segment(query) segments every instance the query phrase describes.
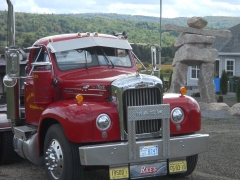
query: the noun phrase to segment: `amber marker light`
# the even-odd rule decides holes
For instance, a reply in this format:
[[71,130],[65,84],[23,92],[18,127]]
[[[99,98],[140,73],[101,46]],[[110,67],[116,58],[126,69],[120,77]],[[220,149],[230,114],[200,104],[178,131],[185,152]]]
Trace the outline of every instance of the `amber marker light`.
[[98,37],[99,33],[98,35],[98,32],[94,32],[93,35],[96,37]]
[[79,94],[78,95],[77,94],[75,98],[79,104],[80,103],[82,102],[84,98],[83,99],[83,95]]
[[90,32],[88,32],[85,34],[89,37],[90,36]]
[[77,35],[79,38],[82,37],[82,35],[79,31]]
[[49,42],[52,43],[54,41],[51,39],[49,39]]
[[180,88],[180,91],[181,95],[185,95],[187,93],[187,89],[185,87],[181,87],[183,88]]

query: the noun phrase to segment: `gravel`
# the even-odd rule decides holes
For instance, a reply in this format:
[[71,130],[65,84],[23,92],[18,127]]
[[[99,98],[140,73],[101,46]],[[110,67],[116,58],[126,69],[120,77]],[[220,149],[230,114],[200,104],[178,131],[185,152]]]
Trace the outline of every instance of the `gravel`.
[[203,110],[205,111],[201,111],[202,120],[204,121],[205,120],[216,120],[231,119],[240,119],[240,117],[236,116],[232,116],[227,113],[227,110],[213,110],[215,111],[209,110]]
[[[219,119],[214,119],[204,120],[202,124],[202,130],[199,132],[205,134],[205,133],[210,134],[209,145],[209,150],[206,152],[200,154],[197,166],[193,174],[187,177],[183,178],[158,177],[146,179],[147,180],[210,180],[240,180],[240,156],[238,156],[239,152],[240,143],[239,139],[240,135],[240,119],[234,119],[227,119],[223,120]],[[30,180],[34,179],[39,180],[46,180],[45,172],[43,167],[37,166],[26,160],[20,158],[16,158],[15,162],[9,165],[3,166],[0,167],[0,180]],[[85,172],[85,176],[84,180],[107,180],[109,179],[107,170],[99,170],[95,171],[89,171]]]

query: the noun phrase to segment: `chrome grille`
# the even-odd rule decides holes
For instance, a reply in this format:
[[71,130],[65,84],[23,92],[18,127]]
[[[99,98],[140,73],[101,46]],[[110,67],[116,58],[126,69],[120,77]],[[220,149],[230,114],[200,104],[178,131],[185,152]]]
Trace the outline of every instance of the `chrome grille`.
[[[139,106],[150,105],[161,104],[161,94],[160,89],[156,88],[144,88],[140,89],[130,89],[126,90],[123,94],[123,98],[124,120],[124,129],[126,133],[128,133],[127,120],[127,107],[130,106]],[[161,121],[162,120],[159,119],[155,120],[146,120],[136,121],[135,128],[136,126],[136,134],[151,133],[160,131],[161,125]]]

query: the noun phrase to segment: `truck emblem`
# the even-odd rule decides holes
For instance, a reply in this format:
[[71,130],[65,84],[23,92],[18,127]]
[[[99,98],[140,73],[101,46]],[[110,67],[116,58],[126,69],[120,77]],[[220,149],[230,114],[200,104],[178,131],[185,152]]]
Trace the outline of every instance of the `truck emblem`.
[[141,84],[137,84],[137,87],[142,88],[148,87],[147,86],[147,85],[142,83]]
[[136,116],[143,116],[152,115],[161,114],[162,112],[162,110],[148,110],[150,111],[144,110],[146,111],[142,111],[136,112]]
[[84,87],[83,85],[83,90],[86,91],[89,87],[89,85],[85,85]]
[[103,85],[97,85],[97,89],[104,90],[105,90],[105,86]]

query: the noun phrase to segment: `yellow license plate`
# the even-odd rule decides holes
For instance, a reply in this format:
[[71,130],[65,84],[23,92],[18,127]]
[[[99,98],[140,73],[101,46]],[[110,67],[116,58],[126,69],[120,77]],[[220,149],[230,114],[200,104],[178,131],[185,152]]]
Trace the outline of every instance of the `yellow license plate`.
[[181,160],[183,161],[173,161],[171,162],[170,160],[169,165],[169,172],[172,173],[184,172],[187,171],[187,164],[186,160]]
[[118,168],[110,168],[109,171],[110,179],[112,180],[116,179],[120,179],[129,178],[129,171],[128,167],[122,167]]

